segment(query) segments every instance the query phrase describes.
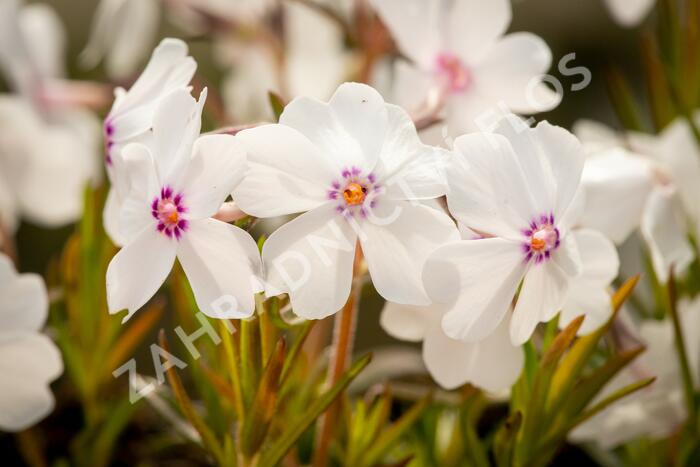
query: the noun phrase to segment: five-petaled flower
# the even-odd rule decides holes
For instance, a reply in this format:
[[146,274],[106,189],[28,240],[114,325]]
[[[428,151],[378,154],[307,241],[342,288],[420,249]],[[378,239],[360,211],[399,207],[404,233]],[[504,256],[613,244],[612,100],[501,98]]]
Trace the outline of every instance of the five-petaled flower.
[[363,84],[347,83],[340,86],[328,104],[306,98],[297,98],[286,107],[278,124],[268,125],[242,131],[238,136],[248,151],[249,168],[243,181],[233,193],[234,199],[245,212],[258,217],[268,217],[305,212],[273,233],[265,243],[263,252],[268,294],[289,293],[295,313],[305,318],[322,318],[338,311],[349,296],[357,239],[361,245],[374,286],[383,297],[396,302],[426,305],[430,303],[422,284],[420,273],[427,254],[446,241],[459,238],[456,226],[444,212],[419,202],[441,196],[445,193],[443,170],[446,152],[422,144],[408,115],[398,107],[386,104],[374,89]]
[[[617,254],[611,242],[597,231],[575,228],[583,206],[583,199],[577,196],[583,163],[583,154],[578,140],[565,130],[545,122],[532,129],[528,128],[514,115],[501,121],[495,134],[480,133],[462,136],[455,141],[455,154],[448,175],[448,205],[451,213],[463,225],[481,234],[484,239],[455,242],[439,248],[428,261],[423,275],[430,295],[452,305],[443,318],[443,330],[451,337],[468,341],[478,341],[490,335],[506,315],[522,281],[510,323],[511,341],[517,345],[528,341],[538,322],[550,321],[563,307],[562,324],[569,322],[578,314],[587,314],[585,329],[592,330],[595,324],[601,324],[611,312],[610,300],[606,288],[617,274],[618,265]],[[583,280],[583,270],[589,279]]]
[[107,270],[107,288],[109,309],[111,314],[128,308],[127,319],[153,296],[168,275],[177,256],[192,287],[197,304],[203,313],[220,318],[240,318],[250,316],[254,309],[254,293],[259,291],[261,268],[257,245],[248,233],[237,227],[212,218],[243,175],[245,164],[245,153],[232,135],[212,135],[199,137],[201,112],[206,94],[206,89],[197,103],[186,90],[179,90],[164,98],[155,111],[153,119],[153,134],[151,144],[131,143],[121,153],[122,172],[130,184],[122,204],[120,223],[127,243],[112,260]]
[[134,142],[148,143],[152,136],[152,128],[155,111],[161,101],[175,91],[188,89],[188,84],[195,72],[197,65],[193,58],[187,55],[188,51],[187,45],[179,39],[166,38],[155,49],[149,62],[143,72],[128,91],[118,87],[115,92],[116,97],[111,109],[104,121],[103,128],[105,144],[105,160],[112,187],[109,193],[104,212],[104,220],[105,228],[111,239],[118,245],[124,245],[125,239],[119,223],[122,199],[128,190],[129,183],[126,176],[119,173],[120,161],[115,161],[126,144]]
[[551,51],[540,37],[524,31],[503,36],[511,21],[511,0],[491,0],[487,2],[475,0],[371,0],[379,15],[390,30],[402,54],[410,59],[412,64],[400,59],[396,65],[395,98],[400,105],[413,110],[425,105],[425,100],[439,100],[445,104],[444,114],[451,134],[456,135],[490,126],[494,116],[503,114],[503,107],[515,113],[528,114],[550,110],[558,105],[560,98],[543,83],[542,76],[551,65]]

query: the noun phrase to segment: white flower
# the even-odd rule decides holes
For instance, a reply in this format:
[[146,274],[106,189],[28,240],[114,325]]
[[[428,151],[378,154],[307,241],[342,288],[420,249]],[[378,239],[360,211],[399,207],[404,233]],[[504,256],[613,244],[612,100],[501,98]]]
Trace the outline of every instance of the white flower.
[[245,212],[258,217],[268,217],[305,212],[273,233],[265,243],[263,252],[268,294],[289,292],[294,312],[305,318],[322,318],[338,311],[349,297],[356,243],[360,243],[375,287],[382,296],[394,302],[426,305],[430,302],[423,289],[420,273],[425,259],[432,249],[449,240],[458,238],[457,228],[445,213],[410,200],[437,198],[445,192],[440,171],[445,152],[421,144],[411,120],[401,108],[386,104],[375,90],[365,85],[347,83],[340,86],[328,104],[306,98],[297,98],[286,107],[278,124],[263,126],[243,131],[237,136],[247,147],[249,168],[245,178],[234,192],[233,198]]
[[113,79],[122,80],[131,76],[145,57],[145,53],[152,45],[156,36],[160,13],[158,0],[101,0],[94,15],[89,40],[80,58],[85,66],[94,67],[100,60],[105,59],[105,67],[107,75]]
[[[684,397],[682,380],[672,324],[669,317],[663,321],[644,321],[638,325],[638,337],[646,347],[646,351],[611,380],[593,402],[597,402],[628,385],[653,376],[657,378],[650,386],[620,400],[583,424],[571,433],[571,439],[577,441],[595,441],[608,450],[618,445],[639,437],[665,438],[675,432],[687,417],[687,408]],[[679,314],[692,375],[696,389],[700,387],[700,301],[696,299],[692,302],[680,301],[679,306]],[[622,315],[623,320],[628,326],[635,327],[630,319]]]
[[0,185],[13,196],[3,196],[0,218],[9,230],[13,230],[20,215],[38,224],[52,227],[66,224],[78,218],[82,211],[84,189],[88,183],[99,181],[100,167],[98,153],[99,124],[91,113],[63,105],[55,100],[57,92],[56,83],[63,78],[64,31],[54,11],[44,4],[34,4],[22,7],[19,1],[5,0],[0,3],[0,66],[10,86],[18,94],[0,94]]
[[607,6],[616,22],[625,27],[632,27],[637,25],[642,22],[652,9],[655,3],[655,0],[604,0],[606,5]]
[[[518,346],[528,340],[538,323],[551,320],[564,305],[573,300],[572,315],[563,315],[564,321],[582,313],[594,317],[610,315],[610,302],[605,289],[617,273],[618,261],[614,247],[609,240],[593,230],[572,230],[581,211],[582,199],[576,197],[583,164],[583,154],[578,140],[564,129],[542,122],[535,128],[527,128],[515,115],[500,122],[496,134],[477,133],[460,137],[455,141],[455,153],[448,171],[448,208],[458,222],[488,238],[456,242],[439,248],[427,261],[423,276],[431,298],[449,303],[451,308],[443,318],[443,330],[452,338],[475,342],[491,334],[507,314],[519,284],[523,281],[510,324],[511,341]],[[572,280],[581,285],[578,279],[586,262],[603,272],[587,284],[586,291],[574,297],[571,288]]]
[[495,393],[509,389],[519,377],[524,361],[522,349],[511,344],[508,329],[509,320],[504,319],[491,334],[482,340],[471,343],[453,339],[446,335],[441,326],[441,321],[446,310],[443,306],[436,304],[423,307],[386,302],[380,318],[380,324],[385,331],[395,338],[412,342],[422,342],[422,353],[424,362],[433,379],[442,387],[449,390],[469,383],[490,392]]
[[260,276],[260,256],[255,242],[248,233],[234,226],[210,218],[219,208],[241,177],[245,166],[245,154],[232,135],[199,136],[201,111],[205,98],[204,92],[198,104],[185,89],[171,93],[159,103],[153,118],[153,136],[151,144],[133,143],[126,146],[121,154],[130,188],[121,206],[121,224],[127,243],[112,260],[107,271],[107,295],[110,313],[128,309],[127,319],[154,295],[169,273],[177,256],[190,282],[199,308],[207,315],[220,318],[238,318],[250,316],[254,309],[255,278]]
[[503,115],[503,106],[515,113],[527,114],[553,109],[561,99],[543,83],[541,77],[551,66],[551,51],[541,38],[524,31],[503,36],[511,21],[511,6],[509,0],[457,0],[453,2],[442,0],[371,0],[374,7],[391,32],[399,49],[412,63],[399,61],[396,67],[396,99],[400,105],[413,110],[425,105],[426,100],[444,100],[446,121],[452,134],[491,127],[495,115]]
[[120,156],[121,149],[127,144],[133,142],[148,142],[152,135],[152,129],[155,110],[164,98],[176,91],[189,89],[188,85],[196,70],[197,65],[193,58],[188,55],[187,45],[179,39],[166,38],[155,48],[149,62],[140,76],[128,91],[121,88],[116,89],[114,103],[103,124],[105,143],[107,171],[113,186],[109,193],[104,213],[104,224],[107,232],[116,245],[123,245],[125,241],[119,227],[119,215],[122,198],[128,188],[128,181],[115,170],[115,165],[119,166],[119,162],[114,160]]
[[[618,244],[622,244],[635,229],[640,230],[649,248],[656,276],[662,282],[666,282],[671,264],[679,272],[683,271],[695,256],[687,237],[686,231],[697,232],[697,223],[700,217],[697,205],[693,200],[700,195],[697,186],[697,180],[700,176],[700,155],[690,129],[684,121],[678,119],[658,136],[635,133],[620,136],[605,126],[592,121],[580,121],[575,126],[575,132],[581,138],[587,153],[582,178],[586,201],[586,206],[580,221],[581,225],[599,230]],[[695,225],[687,226],[688,220]],[[614,198],[616,203],[609,203]]]
[[60,353],[51,340],[39,332],[46,321],[48,308],[48,299],[46,289],[41,278],[33,274],[17,274],[9,258],[0,253],[0,374],[0,430],[11,431],[20,431],[36,423],[53,410],[54,398],[48,385],[62,373],[63,367]]

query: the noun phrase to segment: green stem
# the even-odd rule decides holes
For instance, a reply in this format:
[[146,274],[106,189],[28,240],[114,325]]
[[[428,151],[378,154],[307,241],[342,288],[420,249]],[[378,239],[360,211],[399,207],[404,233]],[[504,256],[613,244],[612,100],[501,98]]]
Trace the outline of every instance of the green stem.
[[683,383],[686,402],[688,407],[689,426],[693,432],[697,431],[697,409],[695,400],[693,380],[688,357],[686,352],[685,339],[682,331],[682,327],[677,307],[677,298],[675,286],[675,278],[671,269],[668,286],[669,312],[671,316],[675,338],[675,344],[678,355]]

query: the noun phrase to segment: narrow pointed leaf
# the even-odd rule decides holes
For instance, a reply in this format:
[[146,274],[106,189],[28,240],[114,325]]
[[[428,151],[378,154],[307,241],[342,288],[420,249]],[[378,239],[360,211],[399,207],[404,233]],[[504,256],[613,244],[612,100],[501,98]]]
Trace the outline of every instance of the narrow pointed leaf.
[[262,453],[259,463],[260,466],[273,466],[277,464],[292,447],[300,437],[314,422],[336,399],[341,393],[350,383],[367,365],[371,360],[371,353],[356,361],[334,386],[314,400],[305,412],[296,420],[290,421],[288,428],[275,441],[271,446]]
[[286,347],[284,339],[280,339],[263,372],[250,412],[243,425],[241,433],[241,449],[244,456],[248,459],[259,450],[267,434],[276,406],[279,391],[280,377],[284,360]]
[[399,439],[413,424],[423,412],[433,397],[429,394],[415,404],[393,424],[388,428],[382,431],[380,435],[371,445],[369,450],[362,456],[362,466],[370,466],[379,465],[382,459]]
[[567,354],[562,360],[552,379],[552,386],[548,403],[548,411],[556,412],[557,407],[561,404],[563,399],[567,396],[589,361],[595,351],[600,340],[611,326],[623,304],[631,294],[639,280],[638,274],[628,280],[613,294],[612,301],[613,313],[607,323],[594,332],[581,337],[576,341]]
[[[201,437],[204,447],[221,463],[223,459],[223,452],[219,442],[215,435],[196,411],[183,385],[181,380],[174,367],[171,367],[165,372],[179,406],[183,414],[197,431]],[[169,352],[169,346],[163,330],[161,329],[159,336],[159,344],[162,349]]]

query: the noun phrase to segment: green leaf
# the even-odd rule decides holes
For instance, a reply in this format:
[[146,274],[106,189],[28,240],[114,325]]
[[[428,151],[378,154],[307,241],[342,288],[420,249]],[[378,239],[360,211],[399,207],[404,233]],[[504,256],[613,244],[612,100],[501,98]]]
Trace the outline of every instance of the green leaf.
[[[166,372],[167,377],[179,406],[183,414],[200,435],[204,446],[217,460],[221,465],[223,462],[224,454],[218,439],[199,415],[195,409],[183,385],[181,380],[174,367],[169,367]],[[159,344],[162,349],[168,352],[170,351],[164,331],[161,329],[159,336]]]
[[496,433],[494,440],[494,446],[493,450],[495,457],[497,467],[509,467],[513,464],[512,459],[515,439],[521,426],[523,417],[521,411],[515,411],[510,415]]
[[388,453],[391,448],[400,438],[413,424],[423,412],[431,400],[431,395],[427,395],[415,404],[393,424],[388,428],[382,431],[380,435],[371,445],[370,449],[365,453],[361,459],[361,466],[371,466],[378,465],[383,457]]
[[638,274],[628,280],[613,294],[612,301],[613,313],[607,323],[592,333],[580,337],[562,360],[553,377],[548,406],[548,412],[555,412],[562,402],[570,392],[594,353],[602,336],[606,333],[614,321],[622,305],[631,294],[639,280]]
[[272,91],[268,91],[268,98],[269,102],[274,114],[276,122],[278,121],[284,109],[285,105],[284,101],[279,95]]
[[643,131],[643,127],[641,122],[639,109],[629,85],[621,71],[615,65],[610,65],[605,74],[609,98],[614,109],[622,125],[628,130],[639,131]]
[[275,350],[270,357],[264,370],[249,414],[246,418],[241,430],[240,445],[243,455],[248,459],[261,448],[266,436],[275,411],[279,390],[280,378],[286,350],[285,339],[280,339],[277,343]]
[[564,401],[556,412],[556,420],[551,425],[551,431],[554,432],[559,428],[566,425],[567,421],[577,417],[589,404],[600,391],[620,370],[626,366],[646,349],[642,347],[621,353],[612,357],[602,366],[593,371],[591,374],[579,380],[567,395],[563,397]]
[[371,353],[357,360],[334,386],[314,400],[303,414],[296,420],[290,420],[288,427],[275,441],[271,446],[263,451],[259,461],[259,466],[273,466],[277,464],[292,447],[301,436],[314,422],[335,400],[350,383],[367,365],[371,360]]

